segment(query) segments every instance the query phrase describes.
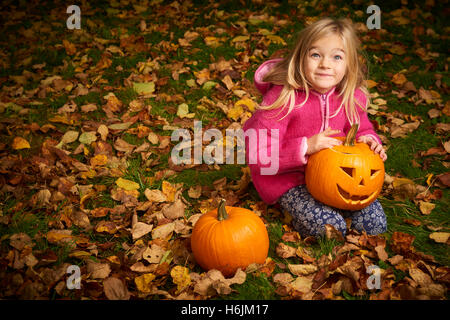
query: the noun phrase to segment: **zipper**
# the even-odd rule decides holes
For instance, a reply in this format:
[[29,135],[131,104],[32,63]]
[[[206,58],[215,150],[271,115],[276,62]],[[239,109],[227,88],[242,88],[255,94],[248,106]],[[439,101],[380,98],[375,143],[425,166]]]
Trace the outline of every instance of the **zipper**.
[[321,98],[323,102],[323,114],[324,116],[322,124],[321,132],[325,130],[326,128],[326,120],[328,115],[327,115],[326,98],[327,97],[326,94],[320,94]]

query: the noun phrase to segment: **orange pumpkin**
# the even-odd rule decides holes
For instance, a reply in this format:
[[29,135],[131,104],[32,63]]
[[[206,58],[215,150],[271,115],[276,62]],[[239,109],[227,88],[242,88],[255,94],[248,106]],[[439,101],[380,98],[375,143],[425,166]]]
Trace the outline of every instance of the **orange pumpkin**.
[[191,247],[196,261],[204,270],[216,269],[221,271],[224,276],[233,276],[238,268],[245,269],[250,263],[264,263],[268,255],[269,241],[267,230],[261,219],[253,212],[244,208],[225,206],[225,200],[222,199],[218,208],[211,211],[201,216],[194,226],[191,238]]
[[384,180],[385,171],[384,164],[379,155],[374,153],[366,143],[355,143],[355,137],[358,129],[358,125],[353,125],[347,136],[338,138],[344,141],[344,144],[330,148],[324,149],[310,156],[308,160],[305,174],[306,186],[311,195],[317,200],[325,204],[336,208],[348,210],[359,210],[371,204],[378,196],[381,191]]

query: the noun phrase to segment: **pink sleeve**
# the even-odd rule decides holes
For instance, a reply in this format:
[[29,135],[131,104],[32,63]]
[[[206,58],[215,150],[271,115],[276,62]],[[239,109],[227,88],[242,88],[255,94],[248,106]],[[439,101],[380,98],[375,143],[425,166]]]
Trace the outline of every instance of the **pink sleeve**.
[[265,175],[271,175],[284,173],[298,170],[307,163],[308,157],[306,154],[307,148],[307,137],[285,138],[285,126],[278,124],[273,124],[270,129],[260,121],[256,120],[246,122],[244,128],[246,136],[249,138],[246,142],[245,147],[246,145],[247,162],[251,170],[259,170],[258,173]]

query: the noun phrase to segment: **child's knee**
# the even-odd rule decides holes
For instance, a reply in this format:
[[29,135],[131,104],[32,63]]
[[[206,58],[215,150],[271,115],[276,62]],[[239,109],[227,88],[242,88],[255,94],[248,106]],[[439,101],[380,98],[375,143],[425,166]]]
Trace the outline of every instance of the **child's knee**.
[[345,236],[347,227],[344,219],[338,212],[331,210],[324,209],[326,210],[316,210],[303,215],[293,217],[293,224],[296,229],[302,237],[313,236],[323,236],[325,233],[325,225],[327,224],[332,225],[335,229],[339,231]]
[[359,214],[353,217],[352,222],[352,227],[358,231],[364,231],[370,235],[376,235],[387,231],[387,219],[383,209],[381,205],[377,200],[368,207],[361,210]]

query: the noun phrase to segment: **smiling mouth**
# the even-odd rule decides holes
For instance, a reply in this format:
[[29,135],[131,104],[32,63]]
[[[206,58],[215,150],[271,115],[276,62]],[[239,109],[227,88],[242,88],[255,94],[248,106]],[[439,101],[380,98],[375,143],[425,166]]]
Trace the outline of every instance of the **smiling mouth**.
[[333,75],[323,74],[317,74],[317,76],[326,77],[330,77]]
[[363,202],[371,197],[374,194],[368,195],[359,196],[357,195],[351,195],[346,191],[343,189],[338,185],[337,184],[339,194],[347,201],[356,201]]

